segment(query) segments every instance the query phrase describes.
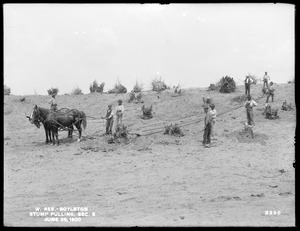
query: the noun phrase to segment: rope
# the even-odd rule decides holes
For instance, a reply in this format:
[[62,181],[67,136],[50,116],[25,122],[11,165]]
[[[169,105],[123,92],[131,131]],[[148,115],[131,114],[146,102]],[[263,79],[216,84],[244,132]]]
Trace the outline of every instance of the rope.
[[[147,134],[144,134],[144,136],[150,135],[158,133],[162,131],[162,128],[160,127],[156,127],[158,128],[154,128],[146,130],[144,131],[154,131]],[[205,120],[203,119],[194,119],[196,120],[188,121],[185,123],[179,124],[179,126],[185,126],[195,123],[197,123]],[[219,114],[218,116],[220,116],[227,113],[238,109],[244,106],[245,105],[240,105],[232,109],[230,109],[220,113]],[[256,100],[257,101],[264,97],[264,93],[263,95],[259,96]]]

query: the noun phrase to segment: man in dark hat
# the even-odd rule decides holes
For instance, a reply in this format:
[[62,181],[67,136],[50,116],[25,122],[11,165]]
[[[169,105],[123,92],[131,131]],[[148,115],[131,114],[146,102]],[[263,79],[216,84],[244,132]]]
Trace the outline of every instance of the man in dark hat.
[[55,98],[56,96],[55,92],[53,95],[52,93],[52,98],[50,99],[48,103],[50,104],[50,106],[51,110],[56,111],[57,109],[57,103]]
[[211,146],[211,126],[212,118],[210,114],[209,112],[208,114],[209,107],[205,105],[204,108],[205,114],[204,127],[203,144],[206,148],[210,148]]
[[123,123],[122,122],[122,121],[124,109],[124,105],[122,105],[122,101],[120,98],[118,101],[118,104],[116,108],[116,122],[117,126]]
[[246,95],[250,95],[250,86],[253,82],[253,81],[250,77],[250,75],[247,75],[244,82],[245,82],[245,93]]
[[106,134],[109,135],[107,134],[112,134],[113,120],[113,115],[112,104],[110,104],[109,103],[108,108],[105,119],[106,119]]

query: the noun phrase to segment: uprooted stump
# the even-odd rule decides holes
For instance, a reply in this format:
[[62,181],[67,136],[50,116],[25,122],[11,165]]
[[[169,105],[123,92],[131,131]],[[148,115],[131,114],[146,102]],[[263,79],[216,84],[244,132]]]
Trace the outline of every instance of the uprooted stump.
[[164,134],[167,134],[177,136],[184,136],[183,132],[182,131],[178,125],[178,124],[173,124],[165,126],[165,130]]
[[280,117],[276,114],[278,113],[278,109],[273,109],[272,110],[271,105],[266,105],[265,109],[264,110],[263,115],[265,115],[265,118],[268,119],[277,119]]
[[126,143],[128,140],[128,131],[126,126],[122,124],[118,124],[120,125],[117,125],[116,129],[112,136],[110,136],[110,138],[106,141],[109,143]]
[[233,98],[232,99],[233,103],[234,102],[242,103],[248,100],[247,96],[248,98],[248,96],[244,94],[243,95],[237,96]]
[[262,90],[263,95],[264,94],[268,94],[269,92],[267,88],[263,87]]
[[205,106],[209,107],[213,102],[213,99],[209,97],[204,97],[202,98],[203,102],[202,107],[207,107]]
[[149,107],[145,107],[145,104],[144,106],[143,104],[142,109],[143,114],[142,119],[149,119],[153,118],[152,111],[152,105]]
[[140,93],[137,93],[133,91],[131,91],[129,95],[129,101],[128,99],[129,104],[131,102],[139,103],[143,103],[145,101],[140,100],[142,99],[142,95],[141,91]]
[[281,109],[285,111],[289,111],[293,110],[291,103],[289,104],[287,104],[286,99],[283,103],[282,108]]

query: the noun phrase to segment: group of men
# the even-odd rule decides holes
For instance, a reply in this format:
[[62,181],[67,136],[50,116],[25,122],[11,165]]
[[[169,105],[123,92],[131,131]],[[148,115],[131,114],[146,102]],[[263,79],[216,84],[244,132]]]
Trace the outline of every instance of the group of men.
[[122,120],[124,111],[124,106],[121,99],[118,100],[118,105],[116,106],[115,113],[112,108],[112,104],[109,104],[108,107],[106,115],[104,118],[105,120],[106,118],[106,133],[104,133],[108,135],[112,135],[112,134],[114,119],[114,114],[116,117],[116,126],[118,126],[122,124]]
[[[217,113],[214,103],[209,105],[205,105],[204,108],[205,113],[204,126],[203,145],[208,148],[211,147],[211,139],[214,139],[215,134],[214,133],[214,126],[216,121]],[[124,106],[121,99],[119,99],[115,111],[112,108],[112,104],[109,104],[107,109],[106,116],[101,118],[106,119],[106,135],[112,135],[113,126],[114,122],[114,114],[116,117],[116,126],[122,124],[122,120],[124,111]],[[257,106],[257,103],[251,98],[250,91],[250,86],[253,82],[249,75],[247,75],[245,81],[245,93],[247,96],[247,100],[244,105],[246,109],[247,121],[245,125],[251,128],[252,134],[253,138],[253,133],[252,128],[254,124],[253,117],[253,107]],[[270,78],[265,71],[265,75],[263,77],[263,88],[268,88],[268,95],[266,101],[267,104],[270,96],[274,102],[274,93],[275,89],[272,81],[269,86],[268,82]],[[52,94],[52,98],[48,101],[51,106],[51,110],[57,111],[57,103],[55,98],[56,94]]]
[[[209,108],[209,106],[204,106],[205,115],[204,126],[203,145],[206,147],[211,147],[211,140],[214,135],[213,128],[215,124],[217,113],[214,104],[211,104]],[[250,129],[252,137],[253,139],[253,131],[252,129],[254,125],[253,112],[253,107],[257,106],[257,104],[252,98],[250,94],[250,86],[253,82],[253,81],[250,77],[250,75],[247,75],[245,81],[245,93],[247,96],[247,100],[244,105],[246,109],[247,121],[245,124],[246,127]],[[267,71],[263,77],[263,88],[268,90],[268,95],[266,101],[266,107],[267,105],[270,97],[272,98],[272,102],[274,102],[274,94],[275,88],[273,82],[268,83],[270,79],[271,78],[267,75]]]
[[[115,113],[112,109],[112,104],[109,104],[108,107],[105,117],[101,117],[104,119],[106,119],[106,133],[104,134],[111,135],[112,133],[112,132],[114,121],[114,114],[116,118],[116,124],[117,126],[121,124],[122,124],[122,120],[124,111],[124,106],[121,99],[118,100],[118,105],[116,106]],[[47,102],[51,105],[50,106],[51,111],[57,111],[57,107],[56,94],[51,94],[52,98]]]
[[[269,82],[270,78],[267,74],[267,72],[266,71],[263,77],[263,89],[268,95],[266,101],[267,104],[270,96],[272,98],[272,102],[274,102],[274,93],[275,89],[273,81],[272,83],[271,81],[269,86]],[[245,83],[245,93],[246,95],[250,95],[250,89],[251,83],[252,85],[254,81],[250,78],[252,76],[248,75],[247,75],[244,81]]]

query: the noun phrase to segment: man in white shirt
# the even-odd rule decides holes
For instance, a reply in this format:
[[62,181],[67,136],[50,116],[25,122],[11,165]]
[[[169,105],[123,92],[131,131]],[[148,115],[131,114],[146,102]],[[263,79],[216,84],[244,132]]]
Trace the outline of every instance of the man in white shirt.
[[253,81],[250,77],[250,75],[247,75],[245,79],[245,93],[246,95],[250,95],[250,86],[253,82]]
[[274,94],[275,88],[272,81],[271,83],[270,81],[270,84],[268,94],[266,101],[267,104],[270,96],[272,97],[272,102],[274,102]]
[[116,122],[117,126],[121,124],[122,124],[122,120],[124,109],[124,105],[122,105],[122,100],[119,99],[118,102],[118,104],[116,108],[116,114],[115,112],[116,116]]
[[50,104],[51,110],[52,110],[56,111],[57,109],[57,103],[55,98],[56,94],[52,94],[52,98],[50,99],[48,103]]
[[247,99],[248,99],[244,105],[246,109],[247,118],[247,122],[250,126],[254,125],[253,116],[253,107],[258,105],[257,104],[252,98],[251,100],[251,95],[248,95]]
[[263,77],[263,88],[265,88],[265,85],[268,90],[268,82],[270,79],[270,78],[267,74],[267,72],[265,72],[265,75]]
[[209,112],[212,118],[211,127],[211,137],[213,138],[215,135],[214,131],[214,127],[216,120],[217,112],[215,108],[215,106],[216,105],[212,104],[211,103]]

